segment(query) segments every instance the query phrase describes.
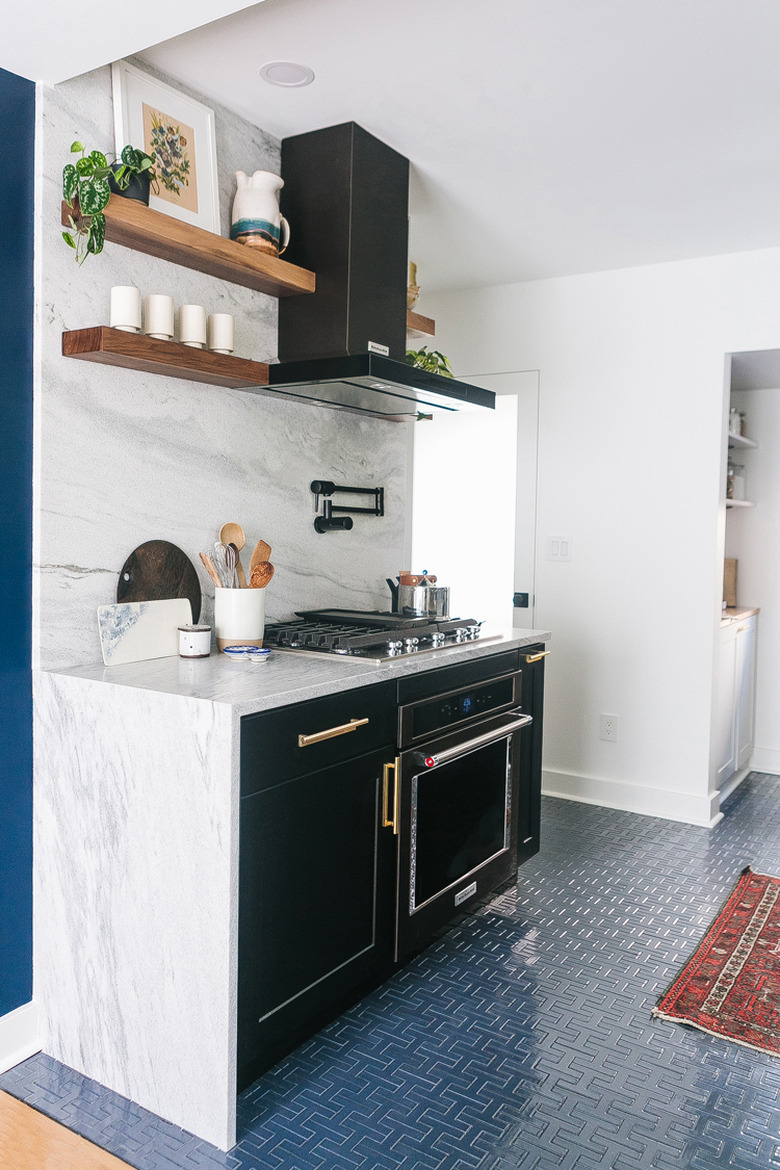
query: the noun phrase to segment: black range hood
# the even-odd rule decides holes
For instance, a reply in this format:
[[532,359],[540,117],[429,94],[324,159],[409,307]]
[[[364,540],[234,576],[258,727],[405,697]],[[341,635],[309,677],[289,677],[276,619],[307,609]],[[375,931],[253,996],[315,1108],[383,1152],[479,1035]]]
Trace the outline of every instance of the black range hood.
[[376,354],[366,353],[286,363],[269,367],[269,386],[288,391],[296,397],[347,410],[398,421],[415,417],[417,413],[428,414],[478,408],[494,408],[495,394],[483,388],[421,370]]
[[279,364],[269,366],[269,386],[299,399],[397,421],[435,412],[494,407],[495,394],[482,388],[406,365],[406,303],[408,236],[409,161],[353,122],[286,138],[282,143],[282,177],[281,210],[291,225],[291,241],[284,258],[316,273],[315,293],[284,298],[279,303]]

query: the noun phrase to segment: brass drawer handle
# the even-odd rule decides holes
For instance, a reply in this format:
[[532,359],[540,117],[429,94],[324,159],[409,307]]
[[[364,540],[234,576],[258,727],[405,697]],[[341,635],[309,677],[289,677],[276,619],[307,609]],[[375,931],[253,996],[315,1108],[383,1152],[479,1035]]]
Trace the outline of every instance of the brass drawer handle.
[[533,655],[525,655],[525,662],[529,664],[536,662],[540,660],[552,652],[546,650]]
[[[400,788],[398,776],[399,770],[399,760],[397,756],[393,763],[383,764],[383,811],[382,828],[392,827],[394,836],[398,834],[399,814],[399,804]],[[393,806],[392,817],[389,816],[389,774],[391,770],[394,774]]]
[[352,719],[346,724],[342,725],[320,732],[307,735],[303,734],[299,734],[298,739],[298,747],[304,747],[309,746],[330,738],[342,735],[354,731],[357,727],[370,723],[368,718],[361,719]]

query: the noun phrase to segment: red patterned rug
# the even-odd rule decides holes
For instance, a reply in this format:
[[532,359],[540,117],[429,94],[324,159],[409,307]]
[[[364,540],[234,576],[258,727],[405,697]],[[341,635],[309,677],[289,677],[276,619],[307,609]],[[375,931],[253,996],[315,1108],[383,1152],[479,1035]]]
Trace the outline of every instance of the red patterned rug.
[[653,1011],[653,1015],[663,1019],[684,1023],[744,1045],[780,1056],[780,879],[755,873],[748,867],[743,871],[733,891],[696,951]]

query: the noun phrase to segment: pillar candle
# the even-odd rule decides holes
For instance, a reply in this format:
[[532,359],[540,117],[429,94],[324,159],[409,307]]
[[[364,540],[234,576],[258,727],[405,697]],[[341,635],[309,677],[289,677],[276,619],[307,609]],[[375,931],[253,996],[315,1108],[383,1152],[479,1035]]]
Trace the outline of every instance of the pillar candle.
[[229,314],[218,313],[208,315],[208,348],[216,352],[229,354],[233,352],[234,344],[234,321],[233,316]]
[[206,314],[204,306],[187,304],[180,307],[179,316],[179,339],[181,343],[193,347],[203,348],[206,343]]
[[142,299],[140,290],[134,286],[116,286],[111,288],[110,297],[110,304],[109,325],[120,330],[130,332],[140,332],[142,317]]
[[174,333],[174,303],[172,297],[162,294],[148,294],[146,298],[145,313],[145,333],[154,338],[170,340]]

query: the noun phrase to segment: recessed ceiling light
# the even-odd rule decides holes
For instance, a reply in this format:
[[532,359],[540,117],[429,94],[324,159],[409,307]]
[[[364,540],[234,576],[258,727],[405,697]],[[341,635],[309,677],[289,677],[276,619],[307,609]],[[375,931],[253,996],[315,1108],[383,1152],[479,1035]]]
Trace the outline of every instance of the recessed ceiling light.
[[274,61],[264,64],[260,69],[260,76],[270,84],[283,87],[299,87],[309,85],[314,79],[314,72],[309,67],[292,62],[282,61]]

